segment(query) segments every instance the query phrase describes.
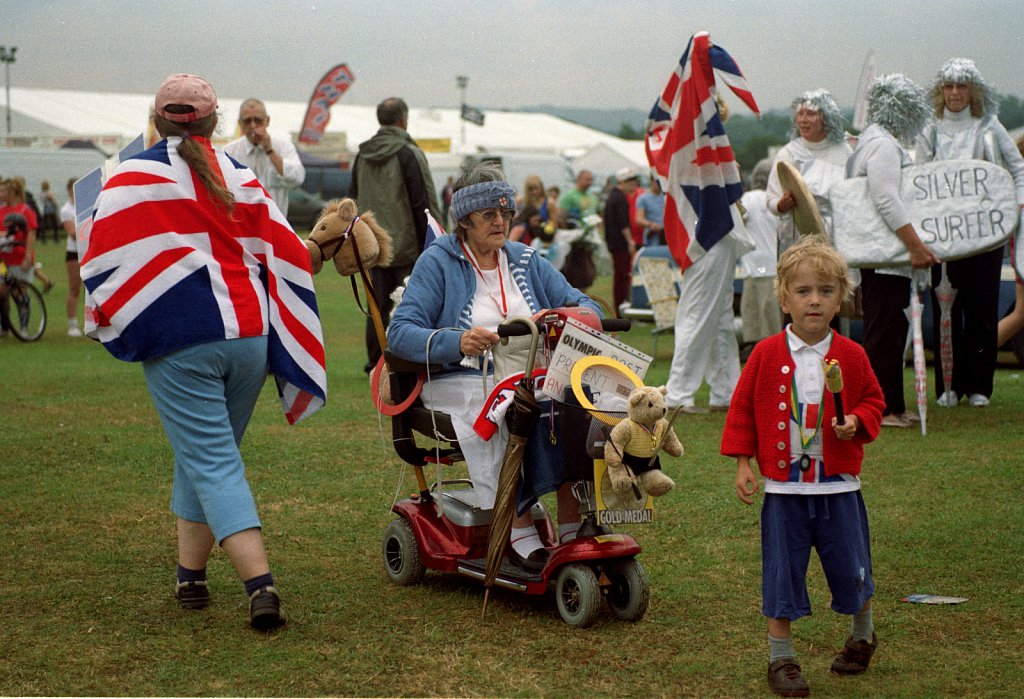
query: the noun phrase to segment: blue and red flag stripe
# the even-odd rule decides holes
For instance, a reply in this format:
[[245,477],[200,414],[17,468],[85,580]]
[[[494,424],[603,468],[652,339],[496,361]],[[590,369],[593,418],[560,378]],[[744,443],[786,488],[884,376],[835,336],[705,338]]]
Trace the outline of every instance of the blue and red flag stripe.
[[292,423],[321,407],[326,397],[325,356],[308,252],[251,171],[221,152],[213,150],[208,141],[197,138],[237,201],[229,220],[167,140],[150,149],[120,164],[98,198],[89,243],[82,259],[82,276],[87,289],[86,330],[120,360],[139,361],[194,344],[213,340],[268,335],[268,366],[275,379],[287,419]]
[[716,104],[715,70],[733,92],[759,116],[758,107],[737,64],[725,50],[712,44],[706,31],[692,36],[687,48],[650,113],[645,144],[649,162],[657,174],[667,195],[664,224],[666,240],[673,256],[683,271],[732,230],[734,225],[732,206],[742,195],[739,171]]

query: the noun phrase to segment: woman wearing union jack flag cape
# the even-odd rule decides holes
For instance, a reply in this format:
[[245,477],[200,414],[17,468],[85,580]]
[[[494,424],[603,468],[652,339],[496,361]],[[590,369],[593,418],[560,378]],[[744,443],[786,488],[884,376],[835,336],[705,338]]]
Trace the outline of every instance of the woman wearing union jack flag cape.
[[307,250],[251,171],[212,146],[209,139],[217,124],[217,97],[211,85],[201,77],[178,73],[167,78],[156,93],[154,122],[163,140],[116,167],[96,202],[93,225],[80,270],[87,289],[86,334],[101,341],[117,359],[142,362],[147,385],[175,456],[172,510],[177,516],[179,564],[175,596],[184,609],[201,609],[209,603],[205,565],[215,542],[223,548],[245,584],[252,627],[265,631],[285,622],[263,545],[260,522],[238,448],[268,372],[274,375],[287,419],[292,423],[316,411],[325,401],[326,389],[323,343]]

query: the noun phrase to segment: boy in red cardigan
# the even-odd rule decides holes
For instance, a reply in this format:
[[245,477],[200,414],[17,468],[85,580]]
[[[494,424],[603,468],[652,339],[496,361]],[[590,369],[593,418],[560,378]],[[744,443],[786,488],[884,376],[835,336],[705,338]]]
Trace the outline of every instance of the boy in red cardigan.
[[[774,692],[783,696],[807,696],[810,692],[796,661],[791,636],[791,621],[811,613],[805,578],[812,545],[817,550],[831,592],[833,611],[853,616],[851,633],[830,667],[833,672],[851,675],[865,670],[877,645],[869,602],[874,590],[871,568],[868,522],[859,481],[864,444],[878,436],[885,400],[862,346],[832,332],[829,324],[853,289],[846,263],[833,248],[812,235],[786,250],[778,262],[776,290],[783,311],[794,319],[786,330],[757,344],[744,369],[729,408],[720,453],[737,458],[736,495],[749,506],[760,485],[750,462],[755,457],[766,487],[762,513],[762,613],[768,618],[769,656],[768,681]],[[826,396],[823,360],[837,360],[842,371],[845,420],[838,424],[834,401]]]

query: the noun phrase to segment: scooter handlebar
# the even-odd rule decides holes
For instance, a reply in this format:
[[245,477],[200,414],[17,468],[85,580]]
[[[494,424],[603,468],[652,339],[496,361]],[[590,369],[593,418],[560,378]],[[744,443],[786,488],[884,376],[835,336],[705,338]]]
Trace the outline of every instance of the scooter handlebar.
[[[525,320],[510,320],[503,324],[499,325],[496,332],[502,338],[509,337],[529,335],[531,331]],[[605,318],[601,320],[602,328],[605,332],[613,332],[628,331],[631,327],[631,320],[622,318]]]
[[606,318],[602,320],[602,329],[606,332],[617,332],[630,330],[631,326],[631,320],[623,318]]
[[531,334],[531,329],[525,320],[516,320],[514,319],[502,324],[497,327],[496,333],[502,338],[529,335]]

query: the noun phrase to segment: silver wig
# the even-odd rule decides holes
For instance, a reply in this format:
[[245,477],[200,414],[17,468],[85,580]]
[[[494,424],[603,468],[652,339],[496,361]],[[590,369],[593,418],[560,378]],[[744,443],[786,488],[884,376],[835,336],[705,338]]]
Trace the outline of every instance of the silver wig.
[[843,141],[845,137],[844,122],[839,108],[831,94],[826,89],[817,89],[803,93],[793,100],[791,107],[793,115],[793,122],[790,135],[794,138],[798,136],[799,132],[796,125],[796,114],[802,108],[818,112],[823,116],[826,141],[838,143]]
[[924,89],[903,74],[894,73],[877,78],[870,87],[868,93],[868,123],[878,124],[904,145],[911,145],[930,119],[931,111]]
[[999,104],[995,90],[984,79],[971,59],[955,57],[948,60],[939,70],[931,94],[936,117],[942,117],[944,105],[942,89],[945,84],[958,83],[970,85],[971,108],[973,116],[978,117],[998,114]]

